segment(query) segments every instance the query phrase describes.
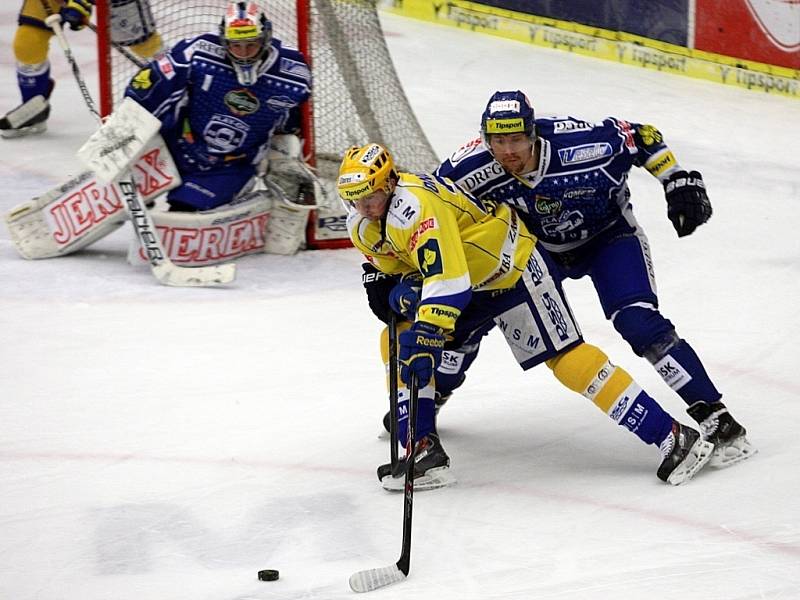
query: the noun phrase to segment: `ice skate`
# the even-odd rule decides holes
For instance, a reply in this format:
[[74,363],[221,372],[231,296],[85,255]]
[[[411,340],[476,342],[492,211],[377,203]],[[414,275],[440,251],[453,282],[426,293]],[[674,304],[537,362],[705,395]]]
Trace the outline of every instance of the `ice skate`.
[[8,139],[43,133],[47,129],[46,122],[50,112],[50,106],[44,96],[37,95],[8,113],[0,119],[0,136]]
[[673,420],[672,430],[660,447],[663,456],[663,460],[657,472],[658,478],[672,485],[681,485],[694,477],[711,458],[714,448],[712,443],[703,439],[700,433]]
[[[449,471],[449,458],[442,446],[437,434],[431,433],[417,442],[414,471],[414,490],[419,491],[430,490],[453,485],[456,481]],[[391,464],[381,465],[378,469],[378,477],[384,489],[391,491],[404,491],[406,460],[399,460],[398,466],[393,474]]]
[[746,459],[755,454],[757,450],[749,441],[746,436],[746,429],[735,420],[722,402],[708,403],[700,401],[693,404],[687,409],[688,414],[699,423],[700,429],[704,439],[714,444],[714,452],[708,465],[718,468],[725,468]]

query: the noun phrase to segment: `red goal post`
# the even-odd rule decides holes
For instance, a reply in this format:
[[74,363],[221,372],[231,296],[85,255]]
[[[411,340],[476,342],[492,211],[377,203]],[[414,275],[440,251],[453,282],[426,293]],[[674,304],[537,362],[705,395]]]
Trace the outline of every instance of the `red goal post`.
[[[313,82],[312,99],[303,109],[303,128],[304,150],[310,164],[315,165],[321,178],[333,185],[343,150],[352,145],[379,142],[390,148],[400,168],[411,171],[426,171],[435,167],[438,161],[410,106],[397,75],[385,41],[375,0],[257,0],[272,23],[274,35],[286,45],[298,48],[304,55],[312,70]],[[122,98],[126,85],[140,68],[126,54],[135,56],[142,47],[153,47],[153,40],[160,39],[165,48],[184,38],[218,30],[227,0],[96,0],[101,113],[108,115]],[[321,219],[319,213],[309,226],[308,246],[314,248],[348,246],[343,219]],[[338,232],[325,231],[332,225]]]

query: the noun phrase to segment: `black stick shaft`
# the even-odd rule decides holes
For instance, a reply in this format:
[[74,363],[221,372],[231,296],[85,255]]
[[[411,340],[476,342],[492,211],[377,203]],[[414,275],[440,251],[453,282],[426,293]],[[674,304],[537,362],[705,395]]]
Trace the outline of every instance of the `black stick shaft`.
[[407,577],[410,569],[411,541],[413,504],[414,479],[416,448],[416,420],[418,409],[418,384],[416,375],[412,374],[409,382],[410,394],[409,406],[408,443],[405,479],[404,509],[403,522],[403,534],[401,555],[396,565]]
[[398,432],[398,386],[397,319],[397,315],[392,310],[388,326],[389,342],[389,394],[390,416],[390,458],[392,469],[393,473],[398,465],[398,444],[397,440]]

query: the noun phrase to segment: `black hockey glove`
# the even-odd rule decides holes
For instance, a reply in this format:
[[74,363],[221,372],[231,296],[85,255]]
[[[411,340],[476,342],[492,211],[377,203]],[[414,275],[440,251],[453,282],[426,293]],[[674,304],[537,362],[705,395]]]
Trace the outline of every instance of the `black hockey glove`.
[[668,206],[668,216],[679,237],[683,237],[693,233],[698,226],[708,221],[712,214],[712,208],[705,189],[701,174],[696,171],[679,171],[672,174],[664,184],[665,195]]
[[366,292],[369,306],[375,316],[388,325],[392,311],[389,300],[389,296],[391,291],[399,280],[399,276],[385,274],[369,263],[363,263],[362,267],[364,271],[362,275],[362,283]]

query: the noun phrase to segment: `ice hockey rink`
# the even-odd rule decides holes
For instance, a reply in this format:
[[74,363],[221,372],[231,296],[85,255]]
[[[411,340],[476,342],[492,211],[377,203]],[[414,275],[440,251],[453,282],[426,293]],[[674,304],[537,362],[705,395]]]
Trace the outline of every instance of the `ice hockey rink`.
[[[131,231],[127,226],[78,255],[35,262],[20,259],[4,226],[0,230],[0,594],[2,600],[330,600],[354,597],[347,580],[354,571],[394,564],[401,546],[402,496],[381,490],[374,469],[388,458],[388,443],[376,436],[387,405],[378,350],[379,323],[369,312],[360,282],[360,257],[354,250],[304,252],[294,257],[255,255],[240,260],[238,281],[226,289],[179,289],[160,286],[145,267],[132,267],[124,260]],[[799,374],[800,228],[800,102],[383,15],[388,40],[411,104],[441,158],[475,135],[485,102],[495,89],[524,89],[540,114],[571,114],[591,121],[609,115],[658,125],[684,166],[702,171],[715,212],[709,223],[680,241],[668,221],[661,186],[642,170],[630,176],[636,211],[651,240],[663,311],[699,352],[733,414],[746,426],[759,454],[728,470],[705,470],[686,486],[668,487],[655,477],[660,453],[613,423],[588,401],[560,387],[545,366],[522,374],[499,333],[490,335],[466,383],[440,413],[439,426],[458,485],[415,495],[411,573],[405,582],[371,593],[376,599],[423,597],[444,600],[635,600],[665,598],[716,600],[792,600],[800,598],[800,396]],[[1,213],[79,172],[75,151],[95,128],[56,43],[50,52],[57,83],[48,133],[34,139],[0,140]],[[623,365],[675,416],[688,423],[684,404],[605,322],[589,280],[565,284],[586,338]],[[5,2],[0,10],[0,102],[4,111],[18,104],[11,44],[19,2]],[[94,39],[89,31],[69,35],[81,67],[95,89]],[[257,581],[259,569],[280,569],[278,582]]]

